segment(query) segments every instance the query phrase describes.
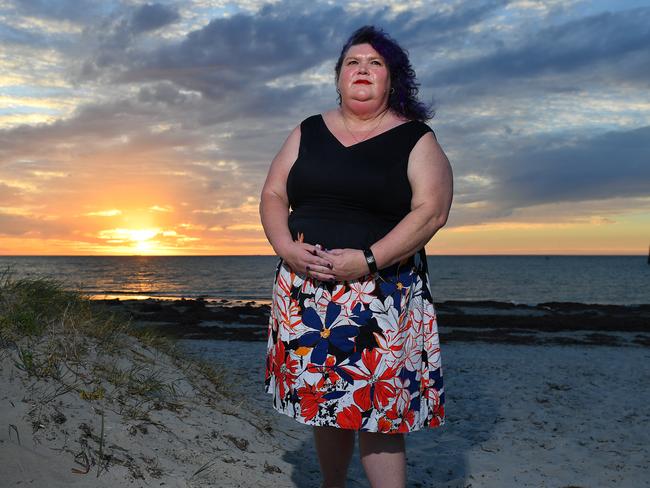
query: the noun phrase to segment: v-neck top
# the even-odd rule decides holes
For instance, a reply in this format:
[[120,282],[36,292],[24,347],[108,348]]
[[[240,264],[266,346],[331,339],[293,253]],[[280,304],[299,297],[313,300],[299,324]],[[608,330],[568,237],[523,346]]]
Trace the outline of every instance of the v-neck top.
[[365,249],[386,235],[410,212],[412,194],[407,175],[408,159],[413,148],[423,135],[434,131],[424,122],[412,120],[350,146],[344,146],[328,128],[322,116],[318,114],[308,117],[300,123],[301,135],[298,157],[288,173],[286,189],[291,209],[288,224],[293,239],[313,244],[320,244],[328,249],[341,248]]

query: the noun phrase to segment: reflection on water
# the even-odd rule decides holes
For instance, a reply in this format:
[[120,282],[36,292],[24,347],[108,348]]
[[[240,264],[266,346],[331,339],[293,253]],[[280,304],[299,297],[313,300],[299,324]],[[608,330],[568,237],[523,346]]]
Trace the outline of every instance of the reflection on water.
[[[492,300],[531,304],[550,301],[567,301],[608,304],[637,304],[650,302],[650,269],[644,256],[429,256],[428,263],[433,297],[435,302],[450,300]],[[271,256],[0,256],[0,270],[10,267],[18,277],[33,277],[44,276],[60,280],[66,287],[79,289],[88,295],[139,298],[153,297],[257,300],[268,303],[271,296],[274,273],[278,258]]]

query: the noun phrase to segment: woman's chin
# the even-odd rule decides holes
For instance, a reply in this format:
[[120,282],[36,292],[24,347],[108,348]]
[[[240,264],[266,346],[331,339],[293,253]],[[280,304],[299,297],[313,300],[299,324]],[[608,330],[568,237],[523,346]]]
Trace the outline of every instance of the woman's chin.
[[368,85],[361,84],[359,85],[354,85],[350,93],[350,98],[369,98],[373,96],[374,90]]
[[375,109],[382,104],[382,100],[371,96],[351,96],[344,102],[347,106],[356,111],[357,109],[362,110]]

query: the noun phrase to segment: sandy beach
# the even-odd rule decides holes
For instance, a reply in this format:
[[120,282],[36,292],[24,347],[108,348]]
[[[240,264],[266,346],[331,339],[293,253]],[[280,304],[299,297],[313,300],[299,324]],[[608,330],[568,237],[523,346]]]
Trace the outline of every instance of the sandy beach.
[[[650,432],[640,426],[647,424],[650,414],[650,374],[645,366],[650,356],[647,347],[575,346],[539,346],[504,344],[458,342],[447,343],[442,353],[447,397],[446,411],[447,423],[441,428],[411,433],[407,437],[409,487],[451,488],[482,487],[622,487],[637,488],[645,486],[650,476],[646,461],[650,452]],[[296,466],[289,486],[318,487],[318,464],[309,427],[297,424],[293,419],[274,412],[277,428],[291,434],[284,458]],[[223,342],[184,340],[184,347],[204,357],[232,358],[231,364],[259,360],[264,351],[263,344],[244,342]],[[259,373],[234,370],[232,374],[245,396],[270,409],[271,397],[261,390],[262,379]],[[348,481],[350,487],[369,487],[362,470],[356,449]]]
[[[124,337],[125,346],[110,354],[98,353],[93,364],[119,365],[122,370],[134,369],[174,388],[140,398],[134,393],[125,401],[127,406],[147,405],[135,416],[111,394],[93,396],[94,389],[62,391],[53,381],[30,376],[16,366],[17,348],[1,347],[0,404],[0,486],[121,486],[318,487],[320,476],[310,428],[274,411],[263,387],[265,307],[228,303],[227,318],[204,320],[195,311],[211,307],[192,301],[174,304],[151,301],[112,306],[138,312],[136,326],[181,327],[161,311],[174,306],[176,319],[186,324],[183,334],[175,339],[177,350],[189,359],[198,358],[216,365],[224,377],[223,392],[205,380],[185,362],[141,343],[136,337]],[[483,304],[464,316],[475,316],[466,327],[449,313],[450,326],[440,325],[447,423],[440,428],[410,433],[407,438],[409,488],[436,487],[647,487],[650,434],[644,427],[650,413],[650,374],[645,366],[649,358],[648,339],[637,318],[621,330],[557,327],[538,331],[531,325],[538,314],[501,310],[508,327],[500,329],[495,321],[485,324],[485,317],[496,315],[500,306]],[[348,477],[348,487],[368,487],[356,449]],[[75,378],[83,377],[87,363],[75,369]],[[517,313],[526,328],[513,327]],[[440,306],[440,324],[447,323]]]

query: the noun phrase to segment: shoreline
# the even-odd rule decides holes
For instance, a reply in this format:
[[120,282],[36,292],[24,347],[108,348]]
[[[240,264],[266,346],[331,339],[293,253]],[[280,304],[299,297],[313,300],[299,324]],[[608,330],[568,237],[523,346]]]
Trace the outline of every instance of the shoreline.
[[[564,301],[548,301],[533,303],[490,299],[474,300],[451,299],[447,300],[434,300],[434,306],[455,306],[475,307],[490,306],[495,308],[508,309],[512,308],[525,310],[533,308],[558,307],[566,309],[577,309],[585,307],[616,310],[620,309],[625,310],[639,309],[644,310],[650,310],[650,303],[607,303]],[[238,298],[201,295],[196,296],[174,295],[158,295],[122,292],[106,292],[104,293],[83,293],[87,298],[93,301],[103,302],[112,301],[141,301],[152,300],[164,302],[183,301],[200,301],[211,304],[222,304],[227,306],[231,304],[246,304],[252,306],[268,305],[272,304],[272,299],[252,298]]]
[[[453,342],[457,341],[541,345],[596,345],[649,347],[650,343],[650,304],[626,305],[583,304],[574,302],[547,302],[534,306],[494,301],[462,301],[454,300],[436,303],[437,319],[441,341]],[[251,300],[235,300],[223,299],[213,300],[185,298],[175,299],[148,298],[144,299],[95,299],[91,301],[94,306],[107,309],[131,321],[137,327],[151,330],[157,334],[176,339],[262,341],[266,339],[271,304]]]

